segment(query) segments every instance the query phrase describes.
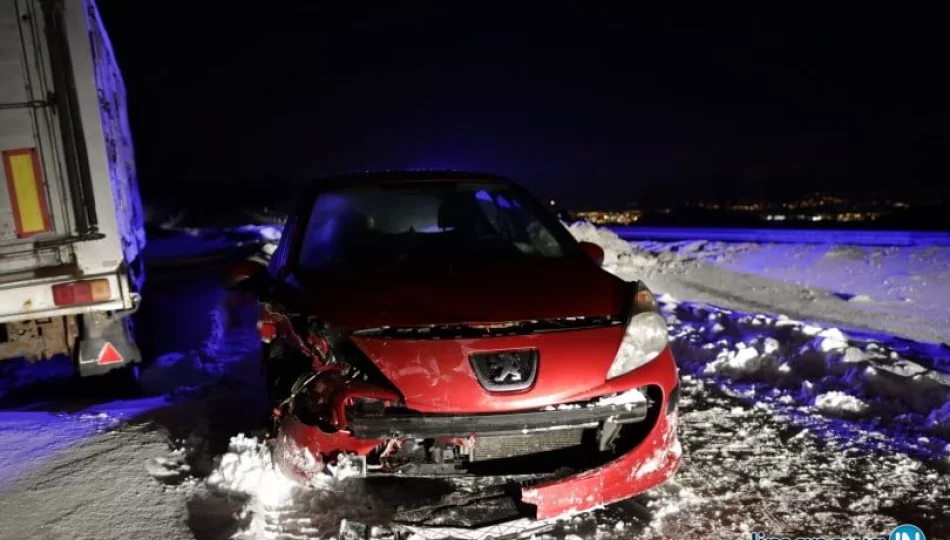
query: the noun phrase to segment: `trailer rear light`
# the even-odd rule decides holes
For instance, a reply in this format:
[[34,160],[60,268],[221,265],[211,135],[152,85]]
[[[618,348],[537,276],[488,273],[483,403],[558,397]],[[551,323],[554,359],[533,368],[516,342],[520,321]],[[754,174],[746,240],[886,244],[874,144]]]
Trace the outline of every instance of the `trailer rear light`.
[[90,280],[59,284],[52,287],[54,304],[59,307],[99,302],[110,299],[111,295],[111,291],[109,283],[107,279]]

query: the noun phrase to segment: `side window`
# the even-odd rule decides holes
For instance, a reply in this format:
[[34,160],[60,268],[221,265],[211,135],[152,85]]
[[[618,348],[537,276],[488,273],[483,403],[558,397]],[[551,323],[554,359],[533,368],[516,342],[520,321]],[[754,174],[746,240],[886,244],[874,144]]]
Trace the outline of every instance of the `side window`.
[[292,214],[287,220],[284,225],[280,241],[276,250],[271,258],[269,265],[269,270],[272,275],[278,275],[281,269],[286,266],[288,259],[288,255],[296,227],[297,219],[295,214]]
[[323,193],[318,196],[314,204],[300,244],[298,261],[302,268],[322,268],[328,266],[335,260],[344,260],[353,248],[362,249],[361,244],[357,239],[369,229],[371,221],[368,210],[364,207],[366,202],[357,195],[342,193]]

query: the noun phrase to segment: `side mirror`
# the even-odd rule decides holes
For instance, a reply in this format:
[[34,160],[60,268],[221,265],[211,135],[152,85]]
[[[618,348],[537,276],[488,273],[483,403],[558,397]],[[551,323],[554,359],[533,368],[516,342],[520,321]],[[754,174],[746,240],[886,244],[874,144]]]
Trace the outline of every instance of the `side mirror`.
[[257,293],[263,292],[266,287],[271,281],[271,277],[266,266],[257,261],[251,260],[244,260],[231,267],[226,276],[223,284],[226,289],[231,291]]
[[598,245],[590,242],[582,241],[579,244],[583,251],[598,265],[603,265],[605,254],[603,249]]

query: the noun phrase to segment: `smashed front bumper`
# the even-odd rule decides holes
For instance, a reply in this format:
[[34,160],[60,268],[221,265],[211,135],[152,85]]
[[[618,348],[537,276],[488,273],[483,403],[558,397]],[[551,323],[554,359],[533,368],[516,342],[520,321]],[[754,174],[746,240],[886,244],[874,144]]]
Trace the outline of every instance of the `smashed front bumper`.
[[552,406],[546,410],[512,413],[457,415],[438,415],[424,414],[390,415],[374,417],[354,416],[349,417],[348,429],[354,437],[366,439],[379,439],[391,437],[423,438],[442,437],[493,437],[556,431],[569,431],[577,429],[594,428],[608,421],[620,424],[638,423],[647,419],[649,401],[645,399],[629,403],[583,406],[561,409]]
[[681,461],[681,448],[676,435],[677,419],[675,411],[669,415],[661,415],[648,436],[631,451],[599,467],[579,474],[524,488],[521,493],[521,502],[536,506],[535,519],[546,519],[566,514],[581,512],[629,498],[664,483],[673,476],[678,469]]
[[[535,466],[549,460],[558,471],[537,475],[529,481],[506,486],[502,492],[511,499],[519,515],[541,520],[588,510],[637,495],[668,480],[680,466],[681,452],[676,436],[678,379],[673,357],[667,350],[651,363],[627,375],[605,382],[603,387],[584,392],[583,396],[610,396],[587,399],[584,403],[553,406],[540,410],[487,414],[422,414],[409,411],[366,414],[349,411],[345,430],[327,431],[304,423],[292,415],[282,423],[279,438],[278,464],[285,473],[305,483],[314,470],[323,470],[323,461],[340,464],[347,457],[390,456],[393,449],[407,442],[424,440],[453,446],[466,465],[463,470],[439,461],[440,472],[454,471],[463,475],[493,474],[495,464],[511,464],[501,475],[534,473]],[[381,471],[378,465],[374,471],[399,475],[430,475],[436,468],[391,468]],[[605,431],[620,428],[622,436],[608,450],[602,447]],[[418,524],[419,508],[410,508],[403,517]],[[630,392],[643,394],[647,399],[630,399]],[[576,450],[590,451],[594,458]]]

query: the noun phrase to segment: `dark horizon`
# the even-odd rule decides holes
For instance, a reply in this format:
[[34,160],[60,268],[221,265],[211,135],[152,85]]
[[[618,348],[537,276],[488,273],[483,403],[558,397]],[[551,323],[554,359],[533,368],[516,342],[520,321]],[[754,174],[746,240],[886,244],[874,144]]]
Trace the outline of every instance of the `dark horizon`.
[[611,7],[577,7],[567,11],[515,8],[474,10],[375,8],[360,10],[290,2],[267,10],[243,10],[231,4],[166,4],[152,12],[119,0],[100,0],[100,7],[125,76],[142,187],[147,201],[179,200],[183,189],[206,198],[279,197],[282,193],[223,194],[231,186],[298,185],[318,175],[371,169],[446,168],[492,172],[512,177],[544,199],[555,198],[573,206],[601,206],[629,200],[726,197],[781,198],[819,190],[854,197],[870,194],[913,201],[949,199],[945,103],[928,80],[937,55],[937,35],[924,13],[823,10],[819,13],[691,11],[666,16]]

